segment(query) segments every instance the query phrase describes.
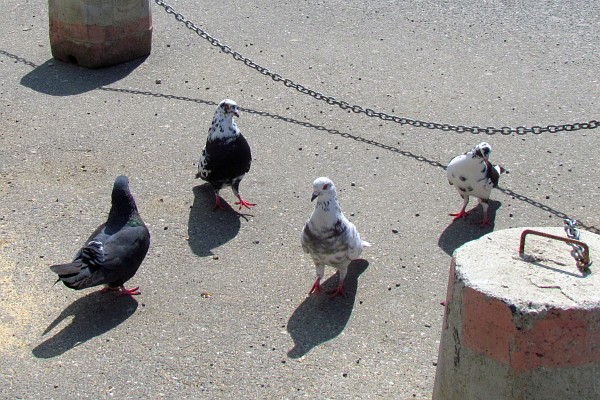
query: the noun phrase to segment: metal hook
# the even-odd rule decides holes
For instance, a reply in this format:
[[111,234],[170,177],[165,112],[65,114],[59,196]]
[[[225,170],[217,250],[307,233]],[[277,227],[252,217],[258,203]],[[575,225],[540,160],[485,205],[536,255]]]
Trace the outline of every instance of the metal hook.
[[563,237],[529,229],[525,229],[522,233],[520,238],[520,242],[519,251],[520,255],[524,255],[525,242],[525,238],[528,234],[533,235],[539,236],[559,241],[573,245],[581,246],[583,250],[582,260],[576,260],[577,267],[580,272],[587,274],[591,272],[589,266],[591,265],[588,245],[582,241]]

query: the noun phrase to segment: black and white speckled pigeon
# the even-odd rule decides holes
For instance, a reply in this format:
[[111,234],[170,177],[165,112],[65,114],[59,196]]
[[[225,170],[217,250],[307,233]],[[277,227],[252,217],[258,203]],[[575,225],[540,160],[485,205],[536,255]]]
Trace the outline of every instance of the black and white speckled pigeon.
[[224,200],[220,197],[219,192],[224,186],[231,186],[234,195],[240,200],[234,204],[244,207],[249,208],[255,205],[244,200],[239,193],[239,185],[246,173],[250,170],[251,162],[251,152],[249,144],[241,133],[232,117],[240,117],[239,108],[233,100],[225,99],[218,106],[215,112],[205,145],[201,153],[196,178],[200,178],[208,182],[212,185],[215,195],[215,208],[225,209],[223,204]]
[[317,199],[317,203],[309,219],[305,224],[301,234],[301,243],[304,251],[310,254],[315,264],[316,274],[316,279],[308,294],[320,293],[321,289],[320,282],[324,275],[324,265],[331,265],[339,270],[339,283],[337,289],[332,292],[332,297],[345,294],[343,285],[348,266],[352,260],[359,258],[364,248],[372,245],[362,240],[356,228],[344,215],[338,203],[335,186],[329,178],[321,177],[314,181],[311,201]]
[[119,291],[120,295],[140,295],[139,288],[125,289],[124,284],[133,277],[147,254],[150,242],[150,234],[139,213],[133,197],[129,189],[129,179],[125,176],[118,176],[115,181],[112,192],[112,205],[106,222],[98,227],[87,240],[71,263],[51,266],[51,270],[59,275],[57,282],[61,280],[67,287],[78,290],[100,285],[105,285],[103,292],[111,290]]
[[454,185],[463,199],[463,207],[458,213],[450,214],[456,220],[460,218],[465,218],[470,211],[465,212],[470,196],[477,197],[483,208],[483,219],[480,225],[491,225],[487,217],[488,203],[492,189],[497,187],[499,182],[500,174],[507,171],[502,167],[497,165],[492,165],[489,161],[489,157],[492,150],[490,145],[486,142],[482,142],[466,153],[462,155],[454,157],[450,162],[447,168],[447,175],[450,185]]

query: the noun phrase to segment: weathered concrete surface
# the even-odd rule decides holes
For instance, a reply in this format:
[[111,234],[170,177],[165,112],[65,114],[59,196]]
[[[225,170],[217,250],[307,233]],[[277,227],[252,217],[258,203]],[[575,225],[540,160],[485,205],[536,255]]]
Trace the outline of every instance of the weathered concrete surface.
[[[493,146],[492,160],[510,169],[500,184],[511,192],[494,191],[489,211],[497,229],[521,226],[561,226],[564,213],[596,227],[600,202],[597,131],[580,131],[553,135],[483,136],[411,128],[343,111],[275,83],[220,52],[153,4],[153,53],[145,60],[100,70],[89,70],[52,60],[49,44],[47,0],[17,0],[4,3],[0,19],[0,328],[2,345],[0,361],[0,397],[7,398],[253,398],[431,398],[437,357],[451,252],[462,244],[491,231],[472,223],[481,218],[481,208],[465,221],[452,222],[447,214],[459,210],[462,200],[448,183],[442,166],[483,139]],[[599,119],[600,22],[597,1],[511,2],[280,1],[214,2],[176,0],[172,5],[234,49],[279,73],[339,99],[412,118],[469,125],[531,125]],[[70,259],[86,236],[106,217],[112,182],[118,174],[127,174],[143,217],[150,226],[153,245],[132,284],[141,286],[142,295],[131,301],[102,298],[92,291],[74,292],[57,285],[47,266]],[[325,174],[336,183],[344,212],[373,246],[363,255],[367,262],[351,270],[356,291],[347,299],[305,298],[314,277],[313,263],[300,249],[299,232],[312,209],[311,181]],[[254,165],[240,186],[244,197],[257,204],[247,222],[229,213],[212,212],[212,192],[194,177],[198,156],[217,103],[228,96],[245,109],[237,123],[253,147]]]
[[[494,232],[466,244],[454,252],[451,269],[433,399],[550,399],[591,399],[600,396],[600,384],[596,378],[600,370],[600,274],[594,273],[585,275],[578,271],[570,253],[571,247],[562,242],[531,235],[527,235],[524,256],[519,255],[519,241],[523,228],[514,228]],[[580,239],[589,245],[591,254],[600,254],[600,236],[583,231]],[[565,237],[564,231],[559,228],[532,228],[537,230]]]

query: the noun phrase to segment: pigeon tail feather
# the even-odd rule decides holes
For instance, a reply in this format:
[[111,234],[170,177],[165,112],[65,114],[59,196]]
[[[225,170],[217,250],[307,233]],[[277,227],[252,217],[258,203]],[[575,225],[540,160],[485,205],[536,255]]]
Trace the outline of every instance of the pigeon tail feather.
[[53,265],[49,267],[53,272],[57,274],[60,278],[64,276],[69,276],[78,274],[81,270],[81,263],[77,262],[78,263],[72,262],[74,263],[61,264]]
[[104,283],[104,275],[99,271],[90,274],[90,270],[80,262],[76,261],[71,263],[65,264],[54,265],[50,267],[51,270],[59,275],[58,280],[62,281],[67,287],[77,290],[79,290],[95,286]]

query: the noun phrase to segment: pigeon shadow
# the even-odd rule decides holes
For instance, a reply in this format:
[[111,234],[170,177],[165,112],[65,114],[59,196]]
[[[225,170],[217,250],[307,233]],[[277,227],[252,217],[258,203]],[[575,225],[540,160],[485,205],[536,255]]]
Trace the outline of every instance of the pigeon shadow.
[[[443,231],[438,240],[438,246],[450,256],[457,248],[468,242],[479,238],[493,231],[495,227],[490,225],[481,226],[479,222],[483,219],[483,212],[482,208],[479,204],[465,219],[459,219],[454,221]],[[489,200],[488,205],[488,217],[490,222],[494,223],[496,215],[496,211],[500,208],[501,204],[499,201]]]
[[334,274],[322,284],[323,292],[318,295],[309,295],[288,319],[287,330],[294,342],[294,347],[288,351],[288,357],[296,359],[305,355],[315,347],[336,337],[343,331],[349,319],[353,309],[357,292],[358,278],[367,268],[369,264],[365,259],[354,260],[350,265],[344,284],[347,297],[330,298],[327,292],[336,288],[339,280],[339,273]]
[[35,66],[33,70],[21,78],[20,84],[38,92],[54,96],[67,96],[76,95],[101,88],[103,86],[111,84],[124,78],[137,68],[140,64],[144,62],[145,56],[128,62],[105,68],[93,69],[84,68],[74,64],[66,63],[53,59],[51,59],[39,66]]
[[226,243],[237,235],[241,226],[240,218],[245,218],[245,215],[240,213],[232,208],[229,204],[225,204],[226,210],[214,209],[214,192],[210,184],[206,183],[193,188],[194,198],[194,202],[190,209],[188,225],[188,242],[190,247],[195,254],[202,257],[212,255],[212,250]]
[[113,293],[103,293],[96,291],[77,300],[67,307],[45,330],[42,335],[46,335],[67,318],[72,317],[71,323],[53,336],[47,339],[32,350],[32,354],[38,358],[52,358],[60,355],[112,329],[124,321],[134,313],[138,306],[138,302],[131,296],[119,296]]

